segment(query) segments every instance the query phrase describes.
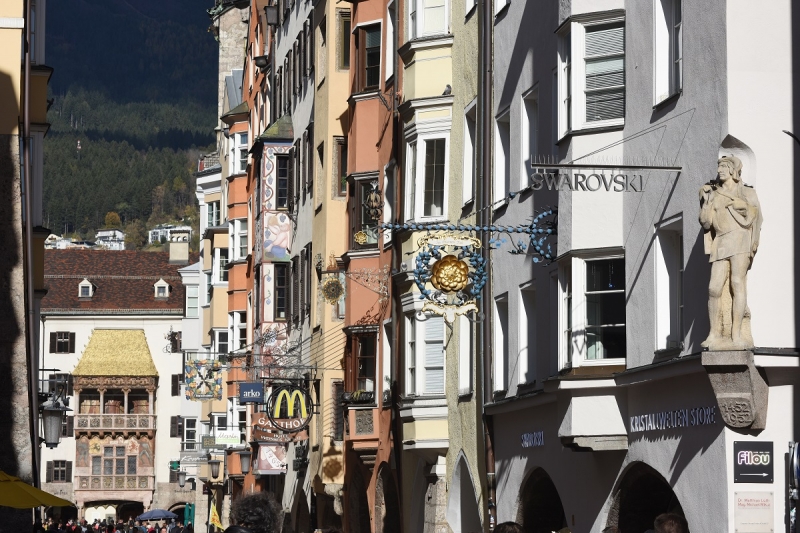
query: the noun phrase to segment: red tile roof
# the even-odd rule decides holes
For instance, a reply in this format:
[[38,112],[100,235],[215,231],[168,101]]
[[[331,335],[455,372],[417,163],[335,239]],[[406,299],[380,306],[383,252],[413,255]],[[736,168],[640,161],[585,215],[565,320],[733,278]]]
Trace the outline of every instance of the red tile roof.
[[[42,301],[42,314],[166,314],[183,315],[185,292],[178,270],[196,262],[198,254],[190,254],[189,264],[169,264],[169,253],[163,252],[119,251],[70,249],[66,250],[45,250],[44,262],[45,288],[48,292]],[[79,285],[85,277],[95,286],[92,298],[79,298]],[[170,285],[169,297],[159,299],[155,297],[155,283],[162,278]]]

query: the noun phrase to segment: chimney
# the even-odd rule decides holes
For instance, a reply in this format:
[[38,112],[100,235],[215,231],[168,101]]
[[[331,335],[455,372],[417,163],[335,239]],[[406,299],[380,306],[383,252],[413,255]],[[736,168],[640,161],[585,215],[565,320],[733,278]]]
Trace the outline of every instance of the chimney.
[[188,264],[189,260],[189,243],[191,232],[189,229],[171,229],[169,236],[169,264]]

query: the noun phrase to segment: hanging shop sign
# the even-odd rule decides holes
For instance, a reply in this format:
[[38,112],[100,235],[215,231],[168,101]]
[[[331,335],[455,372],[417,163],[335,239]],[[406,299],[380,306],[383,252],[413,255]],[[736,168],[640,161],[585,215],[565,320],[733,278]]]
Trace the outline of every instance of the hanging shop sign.
[[274,387],[267,401],[267,414],[273,426],[290,433],[294,433],[304,430],[309,424],[313,415],[313,401],[307,391],[294,385],[283,385],[285,386]]
[[193,401],[199,401],[218,400],[222,398],[222,374],[220,361],[204,359],[202,360],[197,360],[186,362],[185,369],[186,398]]
[[772,483],[774,477],[773,442],[753,441],[734,441],[733,454],[734,483]]
[[241,441],[241,433],[237,430],[217,430],[215,437],[215,445],[218,446],[238,445]]
[[262,382],[255,382],[251,383],[239,383],[239,404],[252,403],[263,403],[264,397],[264,386]]
[[631,416],[629,419],[629,432],[632,433],[708,425],[712,425],[716,424],[716,406],[709,407],[701,407],[681,409]]
[[544,430],[530,432],[521,434],[521,445],[523,448],[540,447],[544,446]]
[[284,444],[275,444],[259,443],[257,456],[254,473],[262,475],[276,475],[287,473],[286,454],[286,450]]

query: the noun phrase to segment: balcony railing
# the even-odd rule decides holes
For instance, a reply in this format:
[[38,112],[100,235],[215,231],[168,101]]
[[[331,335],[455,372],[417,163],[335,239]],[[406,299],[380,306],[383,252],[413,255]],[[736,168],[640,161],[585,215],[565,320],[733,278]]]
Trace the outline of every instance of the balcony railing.
[[75,490],[153,490],[154,480],[153,476],[131,475],[120,475],[116,476],[112,475],[96,475],[91,476],[75,476]]
[[156,415],[142,414],[75,414],[74,427],[77,432],[120,431],[135,432],[140,431],[155,430],[156,426]]

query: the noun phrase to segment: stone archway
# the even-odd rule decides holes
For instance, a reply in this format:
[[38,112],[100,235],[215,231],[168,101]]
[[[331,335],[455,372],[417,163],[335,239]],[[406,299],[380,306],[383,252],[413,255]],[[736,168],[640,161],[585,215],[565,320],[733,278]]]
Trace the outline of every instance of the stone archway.
[[376,482],[375,503],[375,533],[400,533],[401,515],[396,485],[390,468],[387,463],[383,463],[380,468],[380,472]]
[[637,533],[653,528],[654,519],[660,514],[669,512],[684,516],[682,507],[677,497],[669,484],[656,470],[642,462],[636,462],[631,465],[622,476],[614,495],[607,522],[607,528],[616,533]]
[[558,491],[548,474],[541,468],[536,468],[528,477],[521,490],[518,509],[517,522],[521,524],[526,533],[550,533],[564,528],[567,524],[563,507]]
[[483,530],[476,496],[473,479],[464,452],[460,451],[449,487],[446,515],[447,521],[453,533],[469,533]]

